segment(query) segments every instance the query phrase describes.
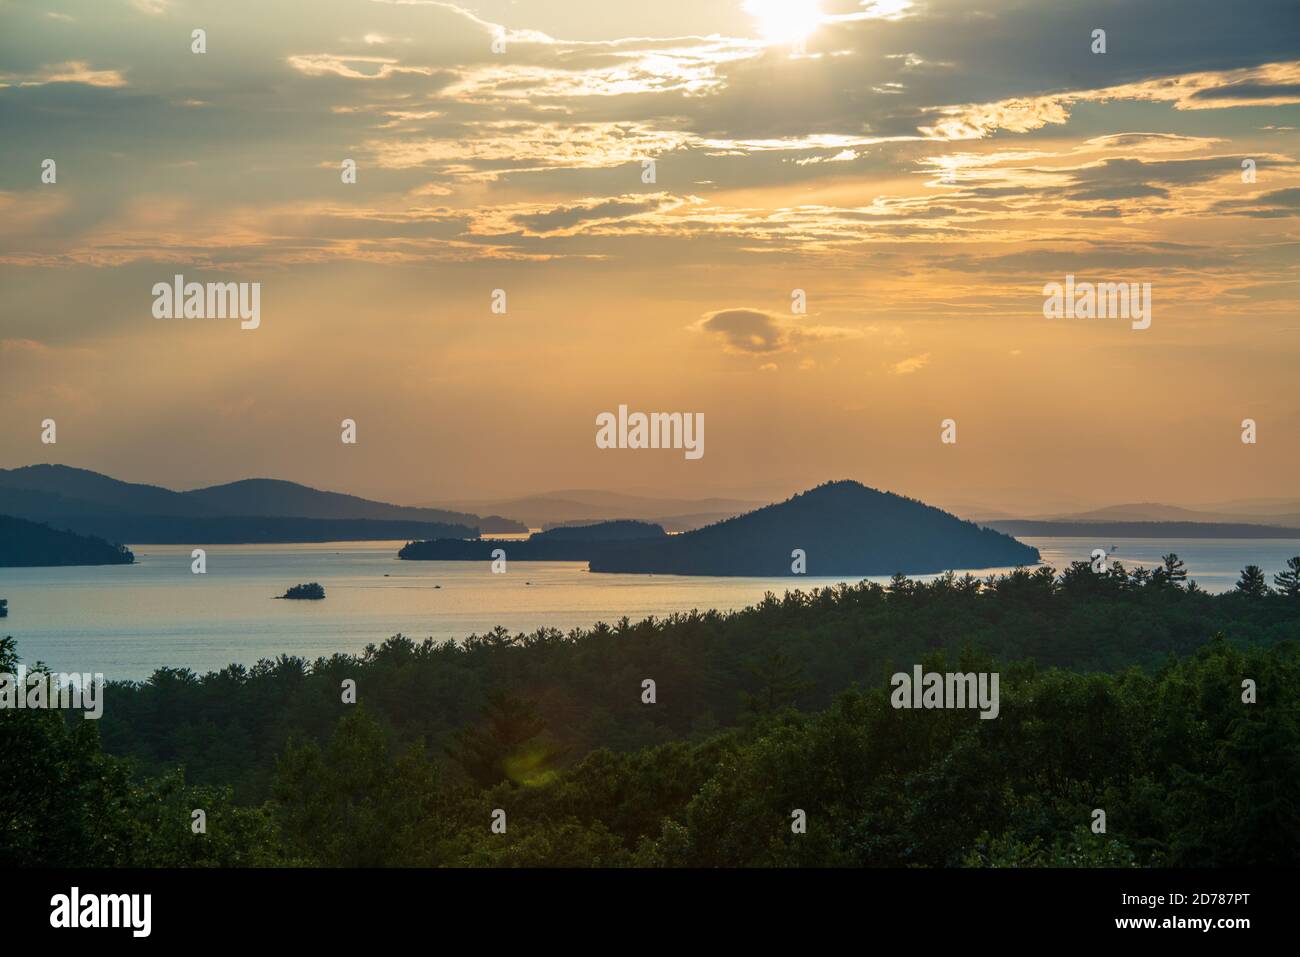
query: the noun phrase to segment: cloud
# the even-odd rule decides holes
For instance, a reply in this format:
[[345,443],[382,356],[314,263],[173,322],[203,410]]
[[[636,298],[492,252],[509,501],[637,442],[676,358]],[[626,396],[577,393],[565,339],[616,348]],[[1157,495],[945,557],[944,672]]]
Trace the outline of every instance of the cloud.
[[8,339],[0,339],[0,353],[15,353],[44,354],[50,351],[49,347],[35,340],[20,338],[10,338]]
[[680,206],[685,201],[663,194],[655,194],[647,196],[627,195],[615,198],[597,200],[591,199],[529,213],[520,213],[510,216],[511,221],[519,225],[532,234],[541,234],[567,231],[586,223],[615,221]]
[[367,140],[362,148],[382,168],[397,169],[434,165],[463,178],[490,181],[507,174],[552,169],[589,169],[637,163],[644,159],[680,148],[687,138],[682,134],[626,123],[601,123],[597,124],[484,121],[458,125],[445,136],[427,138],[387,135]]
[[126,80],[118,70],[95,70],[85,61],[68,61],[49,65],[32,74],[0,74],[0,87],[18,86],[23,87],[33,87],[65,83],[82,84],[95,87],[116,88],[127,86]]
[[413,74],[421,76],[432,76],[435,71],[427,67],[401,66],[397,59],[389,57],[361,56],[344,56],[328,54],[301,54],[288,57],[289,64],[295,69],[308,76],[334,75],[342,78],[374,81],[404,74]]
[[1300,188],[1292,187],[1267,192],[1257,197],[1240,200],[1223,200],[1216,204],[1216,210],[1233,215],[1238,215],[1259,218],[1282,218],[1300,216]]
[[912,374],[927,365],[930,359],[930,353],[925,353],[920,355],[908,358],[895,363],[892,370],[893,374],[900,375]]
[[778,317],[763,311],[744,308],[734,308],[709,313],[689,328],[715,336],[723,342],[724,351],[734,354],[749,355],[766,355],[795,350],[804,343],[836,339],[860,338],[861,333],[854,330],[823,326],[803,326],[796,323],[793,318]]

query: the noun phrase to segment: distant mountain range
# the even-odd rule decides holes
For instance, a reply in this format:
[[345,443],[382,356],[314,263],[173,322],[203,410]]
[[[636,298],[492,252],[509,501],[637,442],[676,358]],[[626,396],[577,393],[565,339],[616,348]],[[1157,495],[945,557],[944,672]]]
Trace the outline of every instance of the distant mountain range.
[[984,520],[988,526],[1013,535],[1090,537],[1213,538],[1271,539],[1300,537],[1300,501],[1283,499],[1222,503],[1194,508],[1155,503],[1134,503],[1111,506],[1083,512],[1025,518],[998,517]]
[[630,519],[655,522],[671,532],[691,530],[761,507],[766,502],[732,498],[712,497],[696,499],[676,499],[585,489],[559,491],[511,499],[474,502],[452,502],[451,506],[479,513],[488,512],[518,520],[532,529],[566,525],[589,525],[613,520]]
[[524,532],[527,528],[511,520],[437,509],[397,506],[278,480],[252,479],[180,493],[157,486],[123,482],[92,471],[57,465],[37,465],[0,471],[0,514],[18,517],[83,534],[131,544],[205,544],[404,539],[453,536],[471,538],[482,532]]
[[[761,508],[766,502],[740,498],[718,497],[694,499],[678,499],[584,489],[572,489],[510,499],[445,502],[444,506],[481,514],[487,512],[515,519],[533,529],[573,525],[590,525],[622,518],[656,522],[670,532],[683,532],[700,528]],[[1004,508],[994,510],[968,503],[954,512],[991,527],[1014,534],[1069,534],[1073,533],[1044,531],[1045,525],[1011,526],[1016,522],[1049,523],[1064,528],[1060,523],[1099,522],[1136,522],[1234,524],[1300,529],[1300,499],[1255,499],[1186,507],[1157,503],[1122,504],[1089,510],[1020,514]],[[1189,531],[1170,526],[1170,537],[1188,537]],[[1162,534],[1160,529],[1146,528],[1146,533]]]
[[1272,539],[1300,539],[1300,529],[1238,522],[1229,523],[1162,521],[1149,522],[1133,521],[1034,521],[1010,520],[989,522],[988,527],[1013,535],[1057,537],[1149,538],[1172,539],[1203,538]]
[[1275,499],[1269,500],[1220,503],[1192,508],[1156,503],[1136,503],[1116,505],[1084,512],[1018,517],[999,517],[999,521],[1070,522],[1166,522],[1227,524],[1242,523],[1260,526],[1273,526],[1296,529],[1300,527],[1300,500]]
[[[509,560],[587,560],[591,571],[696,575],[785,577],[805,573],[811,576],[857,576],[930,573],[951,569],[974,569],[1037,564],[1039,552],[1006,535],[962,520],[916,500],[868,488],[854,481],[828,483],[789,499],[692,531],[667,536],[659,526],[623,522],[553,530],[516,543],[434,541],[408,544],[400,554],[407,559],[486,560],[494,547],[503,547]],[[795,550],[804,553],[803,570],[796,569]],[[610,526],[623,526],[615,536]]]
[[[645,567],[696,567],[686,559],[687,549],[709,568],[771,564],[753,554],[769,507],[746,499],[718,497],[683,499],[578,489],[497,501],[453,503],[453,508],[396,505],[273,479],[250,479],[183,492],[152,485],[125,482],[88,470],[58,465],[37,465],[0,471],[0,513],[117,544],[209,544],[387,540],[458,542],[438,549],[477,556],[481,550],[462,545],[480,535],[521,534],[530,528],[613,527],[629,522],[650,523],[659,530],[636,549],[622,548],[593,562],[593,570],[615,569],[635,552]],[[982,517],[983,535],[1191,538],[1300,538],[1300,499],[1278,498],[1216,503],[1192,508],[1155,503],[1134,503],[1060,515]],[[875,553],[856,544],[824,548],[821,560],[857,566],[868,556],[909,573],[920,573],[928,560],[944,568],[957,566],[909,544],[901,537]],[[860,489],[848,512],[871,519],[853,533],[895,529],[884,522],[895,512],[861,497],[889,495],[850,482],[830,484],[791,499],[787,506],[817,492],[822,499],[842,488]],[[980,552],[997,539],[939,535],[934,540]],[[717,551],[717,542],[745,541],[746,556],[730,558]],[[956,522],[954,515],[893,495],[889,497],[922,509]],[[549,553],[557,541],[542,538],[524,552]],[[763,534],[798,531],[779,521]],[[567,556],[581,540],[568,536],[563,550]],[[838,565],[820,566],[826,574],[843,574]],[[824,544],[837,541],[833,528],[825,530]],[[819,564],[804,545],[809,554],[809,575]],[[1019,564],[995,558],[991,565]]]
[[133,554],[125,548],[111,544],[103,539],[78,535],[71,532],[53,529],[46,525],[0,514],[0,567],[46,567],[50,566],[130,564],[135,560]]

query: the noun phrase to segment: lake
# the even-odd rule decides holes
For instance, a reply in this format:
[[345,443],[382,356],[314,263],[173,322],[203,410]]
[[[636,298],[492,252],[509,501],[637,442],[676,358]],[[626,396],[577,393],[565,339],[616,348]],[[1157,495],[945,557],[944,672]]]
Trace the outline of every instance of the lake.
[[[508,574],[490,574],[489,563],[399,561],[395,556],[402,541],[207,547],[207,574],[191,574],[190,546],[135,546],[136,565],[15,569],[0,569],[0,597],[9,599],[10,616],[0,621],[0,634],[14,635],[24,662],[44,661],[57,671],[101,672],[110,678],[144,678],[159,666],[186,667],[201,672],[283,654],[314,658],[340,652],[357,652],[398,632],[413,638],[458,639],[502,625],[514,632],[549,626],[562,629],[697,609],[739,609],[758,602],[766,591],[826,586],[842,579],[812,577],[774,579],[592,574],[579,562],[510,563]],[[1231,590],[1244,564],[1259,564],[1271,579],[1300,548],[1300,538],[1280,540],[1182,539],[1172,544],[1195,580],[1208,591]],[[1156,564],[1172,548],[1168,539],[1021,538],[1039,549],[1046,563],[1061,569],[1072,561],[1087,560],[1094,547],[1120,546],[1113,556],[1128,567]],[[273,600],[291,585],[315,581],[325,585],[325,601]]]

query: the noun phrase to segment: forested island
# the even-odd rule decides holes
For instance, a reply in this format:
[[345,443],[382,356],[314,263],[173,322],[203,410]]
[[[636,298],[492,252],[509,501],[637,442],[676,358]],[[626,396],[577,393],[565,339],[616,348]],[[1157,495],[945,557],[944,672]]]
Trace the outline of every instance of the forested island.
[[588,526],[558,528],[531,536],[526,542],[457,541],[448,539],[407,543],[398,557],[413,560],[487,560],[495,548],[502,548],[510,560],[555,560],[588,561],[591,572],[654,573],[689,575],[779,577],[792,576],[860,576],[933,573],[952,568],[987,568],[1038,564],[1039,551],[997,531],[981,527],[913,499],[871,489],[854,481],[827,483],[788,500],[701,528],[670,536],[657,524],[640,522],[611,522]]
[[[945,575],[923,584],[898,575],[886,586],[865,582],[768,596],[757,606],[729,614],[707,611],[572,630],[512,634],[501,628],[457,643],[394,637],[359,654],[307,660],[286,656],[203,675],[161,668],[146,682],[111,682],[96,735],[53,711],[0,710],[0,750],[26,756],[21,788],[0,789],[0,864],[7,866],[1109,866],[1293,866],[1300,853],[1300,556],[1270,582],[1251,565],[1231,593],[1201,592],[1173,554],[1154,570],[1092,572],[1087,562],[985,578]],[[929,670],[996,671],[1001,675],[1001,714],[989,721],[970,710],[907,711],[891,707],[889,675],[918,664]],[[0,673],[17,667],[15,644],[0,640]],[[191,809],[207,809],[208,834],[190,832]],[[807,833],[791,832],[792,808],[807,813]],[[1088,827],[1098,806],[1108,813],[1105,835]],[[509,816],[507,834],[488,827],[497,808]],[[356,705],[341,701],[343,681],[355,680]]]
[[446,538],[424,541],[408,542],[398,553],[399,558],[405,560],[437,560],[490,561],[495,550],[502,549],[511,561],[589,561],[606,551],[634,543],[666,538],[668,533],[657,523],[629,520],[617,520],[586,525],[563,526],[531,534],[526,540],[466,539]]
[[305,584],[298,584],[289,588],[280,598],[290,600],[323,600],[325,596],[325,590],[319,583],[313,582]]
[[47,525],[0,514],[0,567],[46,567],[51,566],[132,564],[135,556],[129,549],[96,537],[80,535],[52,528]]

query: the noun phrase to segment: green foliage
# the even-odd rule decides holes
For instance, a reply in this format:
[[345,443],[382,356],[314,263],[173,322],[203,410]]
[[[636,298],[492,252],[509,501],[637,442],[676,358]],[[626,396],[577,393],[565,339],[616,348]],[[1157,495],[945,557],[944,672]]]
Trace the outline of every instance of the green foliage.
[[[434,755],[476,745],[459,739],[468,730],[490,733],[491,695],[501,692],[530,703],[547,730],[543,750],[515,769],[521,780],[573,762],[601,746],[624,752],[680,740],[693,742],[791,704],[806,710],[827,708],[836,694],[856,683],[871,684],[939,649],[955,654],[965,646],[1003,661],[1032,659],[1040,666],[1107,672],[1135,665],[1152,672],[1171,654],[1187,655],[1221,631],[1237,646],[1300,639],[1300,603],[1274,593],[1213,595],[1127,572],[1118,563],[1100,574],[1081,561],[1057,577],[1049,570],[1021,570],[985,582],[948,575],[923,583],[900,577],[886,588],[867,582],[767,596],[755,607],[727,614],[699,611],[562,633],[552,628],[514,635],[502,627],[458,642],[415,641],[400,634],[357,655],[337,655],[312,662],[287,656],[199,676],[185,669],[160,669],[145,683],[110,683],[101,731],[107,751],[134,758],[142,772],[158,774],[183,763],[192,783],[229,786],[241,804],[267,799],[276,763],[290,739],[325,743],[338,716],[340,681],[355,679],[368,708],[401,746],[423,741]],[[473,757],[465,750],[455,769],[486,785],[507,776],[502,770],[472,770]],[[659,686],[658,704],[641,704],[641,682],[650,677]]]
[[462,730],[448,753],[464,770],[474,783],[485,788],[504,780],[520,784],[534,785],[545,782],[554,774],[552,767],[561,755],[560,750],[544,740],[545,723],[533,702],[525,701],[498,692],[489,697],[487,712],[479,724]]
[[[5,769],[5,787],[0,790],[0,866],[246,866],[278,863],[277,840],[272,822],[262,809],[233,806],[229,789],[187,786],[180,768],[143,781],[132,776],[127,762],[102,753],[96,721],[69,717],[57,710],[0,710],[0,758]],[[18,661],[13,638],[0,638],[0,672],[14,674]],[[193,810],[204,809],[208,819],[208,834],[194,834],[191,828]]]
[[1262,599],[1270,593],[1263,571],[1257,565],[1247,565],[1242,572],[1235,589],[1238,593],[1252,599]]
[[[571,633],[494,631],[459,645],[395,638],[362,654],[307,662],[287,657],[201,676],[166,668],[142,684],[111,684],[100,722],[44,711],[0,711],[0,751],[9,784],[0,794],[0,864],[426,866],[1288,866],[1300,853],[1300,607],[1284,587],[1211,596],[1183,584],[1172,555],[1155,576],[1074,565],[1060,576],[1023,570],[982,583],[968,576],[792,592],[736,614],[696,613]],[[919,662],[929,671],[998,671],[1001,713],[986,721],[974,710],[896,710],[890,705],[888,676]],[[341,705],[337,689],[344,678],[357,679],[365,705]],[[0,672],[17,666],[12,638],[0,641]],[[654,676],[660,701],[642,705],[639,682]],[[207,812],[208,834],[191,834],[190,813]],[[1091,833],[1093,809],[1106,811],[1107,833]],[[498,809],[509,821],[505,834],[489,827]],[[1256,704],[1242,700],[1245,680],[1255,682]],[[806,815],[806,834],[791,829],[796,810]]]
[[403,866],[436,860],[437,834],[424,826],[433,816],[439,775],[418,746],[409,749],[395,761],[390,759],[387,739],[377,722],[360,705],[341,718],[326,750],[310,742],[300,747],[290,747],[279,763],[276,783],[273,789],[275,811],[289,855],[328,867]]
[[1300,601],[1300,555],[1288,560],[1287,567],[1284,571],[1274,576],[1274,583],[1279,594],[1290,601]]

